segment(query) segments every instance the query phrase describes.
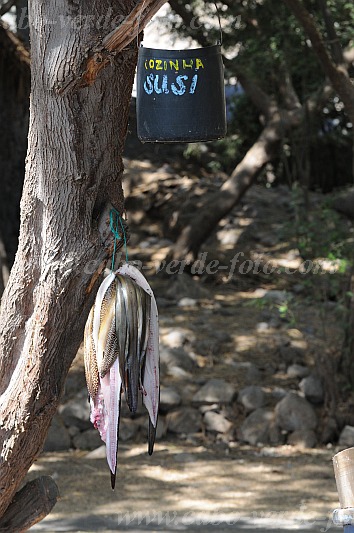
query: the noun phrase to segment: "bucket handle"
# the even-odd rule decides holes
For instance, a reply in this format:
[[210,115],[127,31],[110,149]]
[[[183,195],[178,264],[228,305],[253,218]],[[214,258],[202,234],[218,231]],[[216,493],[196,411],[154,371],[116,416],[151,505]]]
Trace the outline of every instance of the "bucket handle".
[[[223,42],[223,34],[221,22],[220,12],[218,7],[216,1],[213,1],[213,2],[215,6],[219,24],[220,34],[220,38],[218,42],[217,41],[217,45],[222,46]],[[139,40],[140,26],[140,22],[143,10],[143,7],[139,15],[138,21],[137,40],[137,45],[139,48]],[[143,0],[143,6],[144,8],[145,1],[147,0]],[[141,41],[140,46],[143,46]]]

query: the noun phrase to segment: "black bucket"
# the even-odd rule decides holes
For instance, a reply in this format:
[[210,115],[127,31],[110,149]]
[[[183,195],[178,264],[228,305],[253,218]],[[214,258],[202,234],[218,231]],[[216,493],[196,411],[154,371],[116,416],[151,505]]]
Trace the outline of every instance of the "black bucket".
[[143,142],[191,142],[217,140],[226,136],[226,118],[224,72],[220,44],[208,47],[188,50],[164,50],[141,47],[139,51],[137,74],[137,132],[139,139]]

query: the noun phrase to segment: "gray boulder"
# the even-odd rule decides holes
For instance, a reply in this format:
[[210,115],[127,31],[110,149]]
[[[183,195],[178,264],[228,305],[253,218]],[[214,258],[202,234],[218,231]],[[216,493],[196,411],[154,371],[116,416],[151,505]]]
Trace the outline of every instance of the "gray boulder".
[[73,444],[75,448],[85,450],[94,450],[102,445],[102,441],[100,437],[99,432],[95,429],[90,429],[83,432],[77,434],[73,439]]
[[67,427],[71,426],[75,426],[81,430],[89,429],[93,427],[90,421],[90,406],[88,400],[88,394],[86,389],[82,389],[74,398],[70,400],[66,403],[61,405],[58,410],[64,422]]
[[290,434],[288,438],[287,443],[296,447],[302,449],[314,448],[317,443],[317,438],[315,432],[312,430],[297,430]]
[[311,404],[304,398],[295,393],[290,392],[276,405],[275,409],[276,423],[280,428],[290,432],[301,430],[314,430],[317,425],[317,416]]
[[169,387],[162,387],[160,393],[160,409],[163,413],[171,410],[179,406],[181,402],[181,397],[178,392],[174,389]]
[[307,400],[308,400],[312,403],[319,404],[323,403],[324,399],[324,391],[322,383],[320,378],[314,374],[309,375],[311,376],[306,377],[300,382],[299,387],[305,396]]
[[308,376],[310,372],[309,368],[303,365],[297,364],[296,363],[291,365],[287,368],[287,375],[291,378],[304,378]]
[[265,400],[265,396],[263,391],[261,387],[257,386],[252,386],[252,385],[242,389],[239,393],[238,398],[238,402],[242,404],[247,412],[251,412],[255,410],[264,406]]
[[192,402],[199,405],[206,404],[227,404],[231,403],[236,394],[236,390],[234,386],[222,379],[210,379],[193,397]]
[[228,433],[234,425],[221,414],[211,411],[207,411],[204,416],[204,423],[207,430],[212,432],[219,433]]
[[354,427],[352,426],[346,425],[343,429],[340,434],[338,443],[340,446],[347,447],[353,447],[354,445]]
[[168,430],[174,433],[178,433],[191,434],[199,432],[201,428],[202,422],[202,417],[199,411],[195,409],[191,408],[181,408],[177,410],[167,414],[167,426]]
[[61,417],[57,413],[53,419],[50,426],[44,446],[43,450],[47,452],[61,451],[68,450],[71,446],[71,440],[70,435]]
[[270,430],[274,421],[274,413],[268,409],[261,408],[254,411],[245,419],[240,428],[238,434],[239,439],[252,445],[256,445],[259,443],[265,444],[269,443]]

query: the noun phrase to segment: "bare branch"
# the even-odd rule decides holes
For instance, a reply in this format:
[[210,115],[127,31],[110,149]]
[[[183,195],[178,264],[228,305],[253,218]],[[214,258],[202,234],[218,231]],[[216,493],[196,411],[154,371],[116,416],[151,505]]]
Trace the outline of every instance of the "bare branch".
[[318,0],[323,16],[326,28],[327,34],[330,44],[332,52],[332,56],[336,64],[344,64],[343,52],[335,27],[333,17],[331,12],[327,4],[327,0]]
[[347,112],[352,121],[354,121],[354,87],[349,79],[348,74],[344,66],[339,66],[335,64],[326,47],[313,19],[310,14],[299,0],[283,0],[284,2],[293,13],[303,27],[311,42],[315,53],[322,66],[323,69],[330,80],[335,90],[343,101]]
[[17,0],[8,0],[8,1],[1,5],[0,8],[0,17],[4,15],[15,5],[16,1]]

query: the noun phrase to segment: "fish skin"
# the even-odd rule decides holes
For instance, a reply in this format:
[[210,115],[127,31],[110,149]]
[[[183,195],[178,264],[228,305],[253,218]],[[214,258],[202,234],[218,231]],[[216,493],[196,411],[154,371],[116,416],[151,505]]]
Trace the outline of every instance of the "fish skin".
[[127,325],[127,315],[125,305],[124,290],[122,285],[121,276],[117,274],[116,279],[116,301],[115,322],[116,336],[118,340],[118,354],[120,373],[123,385],[125,391],[124,373],[125,375],[125,362],[127,350],[128,350],[129,336]]
[[99,332],[99,346],[102,341],[103,353],[100,359],[99,372],[102,378],[106,375],[112,365],[118,356],[118,340],[116,336],[115,320],[116,290],[116,283],[112,283],[108,289],[103,300],[102,307],[104,310],[104,314],[101,318],[101,324]]
[[[156,428],[157,424],[158,409],[159,403],[159,393],[160,389],[159,382],[159,341],[158,318],[158,314],[156,302],[151,288],[145,278],[138,269],[126,263],[118,269],[117,273],[121,275],[128,276],[143,288],[151,298],[151,311],[149,329],[149,337],[148,341],[143,372],[143,403],[148,411],[150,420],[153,427]],[[149,450],[153,448],[154,435],[150,435]]]
[[127,357],[125,361],[125,376],[128,407],[132,413],[136,412],[138,404],[139,380],[139,367],[138,344],[138,317],[136,312],[138,304],[134,282],[129,277],[125,277],[125,281],[127,288],[128,301],[126,303],[126,307],[128,316],[129,328],[129,347]]
[[93,400],[96,398],[98,392],[99,382],[99,375],[96,356],[95,348],[92,335],[93,320],[94,308],[92,307],[89,314],[85,327],[84,336],[84,359],[85,375],[89,394]]

